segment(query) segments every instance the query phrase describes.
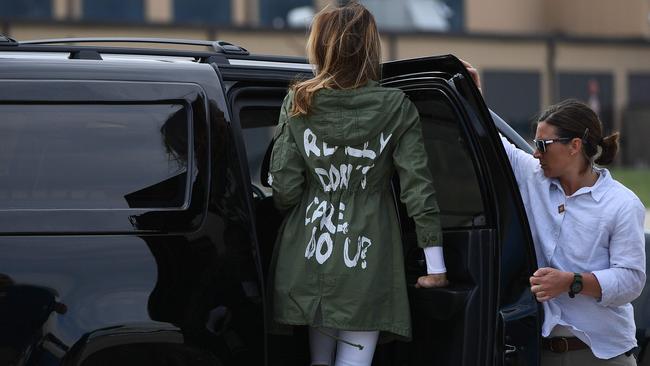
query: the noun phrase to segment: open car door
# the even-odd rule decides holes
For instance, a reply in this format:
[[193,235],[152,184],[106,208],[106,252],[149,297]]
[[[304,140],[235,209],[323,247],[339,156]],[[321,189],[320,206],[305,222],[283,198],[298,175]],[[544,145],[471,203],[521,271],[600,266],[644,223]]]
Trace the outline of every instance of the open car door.
[[[440,208],[445,258],[450,287],[438,289],[416,289],[413,285],[425,269],[422,251],[417,247],[414,226],[401,202],[396,201],[401,222],[413,323],[413,342],[406,345],[388,345],[379,349],[375,364],[405,365],[538,365],[541,310],[530,291],[527,280],[536,268],[534,248],[520,194],[495,126],[478,90],[460,61],[451,55],[391,62],[383,65],[383,86],[401,88],[419,110],[428,157]],[[395,178],[395,197],[399,197],[399,181]]]

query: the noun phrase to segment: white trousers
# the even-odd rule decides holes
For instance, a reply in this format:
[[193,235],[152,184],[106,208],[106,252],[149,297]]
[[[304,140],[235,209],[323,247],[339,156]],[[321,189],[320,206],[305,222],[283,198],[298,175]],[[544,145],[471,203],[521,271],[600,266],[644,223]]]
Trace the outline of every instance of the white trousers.
[[[347,331],[328,328],[319,328],[309,327],[309,334],[311,357],[311,365],[346,366],[370,366],[372,362],[373,357],[379,335],[379,331]],[[357,347],[346,343],[346,342],[363,346],[361,350]],[[339,338],[338,342],[334,337]],[[333,361],[335,354],[335,363]]]

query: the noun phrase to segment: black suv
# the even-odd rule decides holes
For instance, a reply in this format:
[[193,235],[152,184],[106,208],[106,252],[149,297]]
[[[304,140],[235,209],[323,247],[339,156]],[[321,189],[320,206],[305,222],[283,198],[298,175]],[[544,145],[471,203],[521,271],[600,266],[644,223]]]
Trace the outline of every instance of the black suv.
[[[266,321],[265,279],[281,215],[274,207],[265,181],[271,143],[281,104],[290,83],[313,73],[309,64],[302,58],[250,55],[245,49],[228,43],[161,39],[67,39],[21,42],[4,37],[0,39],[0,365],[306,365],[309,361],[306,331],[298,327],[291,333],[271,332]],[[389,342],[378,346],[373,365],[538,365],[539,356],[541,308],[529,291],[528,277],[537,268],[533,244],[518,188],[498,135],[499,131],[525,150],[531,147],[499,118],[491,114],[461,63],[453,55],[384,63],[382,84],[403,89],[419,109],[442,216],[446,262],[452,286],[440,289],[408,289],[415,335],[411,343]],[[425,271],[421,250],[416,249],[414,225],[396,199],[403,237],[407,281],[411,284]],[[650,325],[648,290],[636,302],[639,343],[647,343]],[[165,44],[165,49],[104,46],[105,42]],[[187,50],[187,46],[207,47],[206,51]]]

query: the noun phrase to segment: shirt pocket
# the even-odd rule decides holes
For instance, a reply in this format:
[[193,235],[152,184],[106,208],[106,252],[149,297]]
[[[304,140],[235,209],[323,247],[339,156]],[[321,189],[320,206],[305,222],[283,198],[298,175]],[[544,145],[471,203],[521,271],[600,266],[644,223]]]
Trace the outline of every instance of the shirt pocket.
[[609,267],[608,235],[607,230],[604,225],[605,221],[602,216],[585,216],[583,217],[573,217],[566,227],[570,230],[569,241],[566,252],[570,260],[577,266],[576,270],[585,271],[591,271]]

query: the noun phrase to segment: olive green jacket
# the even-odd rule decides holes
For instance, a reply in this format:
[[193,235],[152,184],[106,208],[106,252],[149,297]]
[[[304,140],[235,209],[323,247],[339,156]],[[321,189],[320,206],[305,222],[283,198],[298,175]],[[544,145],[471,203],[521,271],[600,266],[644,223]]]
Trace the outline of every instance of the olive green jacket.
[[314,96],[312,112],[306,116],[290,116],[293,92],[285,98],[275,136],[268,177],[276,207],[288,212],[277,239],[271,273],[274,320],[282,324],[321,326],[347,330],[382,330],[408,339],[411,335],[410,317],[405,279],[400,228],[389,183],[395,171],[399,174],[402,199],[410,216],[414,218],[419,247],[440,246],[442,238],[436,199],[426,155],[418,112],[413,103],[398,89],[385,88],[372,81],[362,88],[346,90],[321,89]]

